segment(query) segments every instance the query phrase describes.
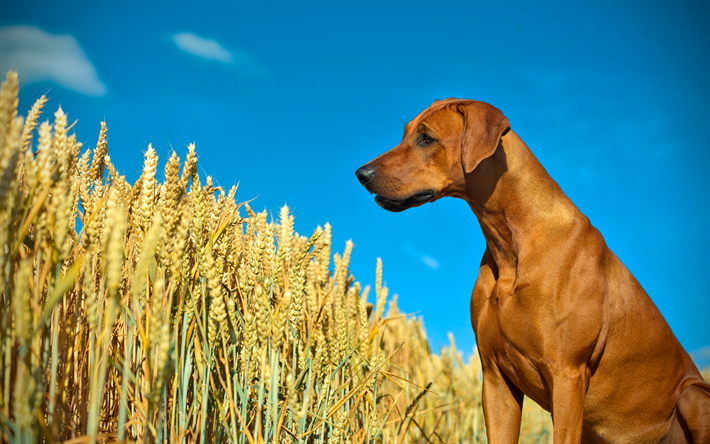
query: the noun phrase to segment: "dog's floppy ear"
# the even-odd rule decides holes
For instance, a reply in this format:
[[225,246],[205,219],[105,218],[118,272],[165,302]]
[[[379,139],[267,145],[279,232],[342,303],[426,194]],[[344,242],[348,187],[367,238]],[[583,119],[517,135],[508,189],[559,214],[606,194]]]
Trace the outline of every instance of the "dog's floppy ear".
[[500,110],[485,102],[473,101],[467,101],[457,105],[457,110],[462,116],[464,125],[461,140],[461,154],[462,165],[466,173],[473,171],[480,162],[494,153],[502,136],[506,134],[510,128],[508,120]]

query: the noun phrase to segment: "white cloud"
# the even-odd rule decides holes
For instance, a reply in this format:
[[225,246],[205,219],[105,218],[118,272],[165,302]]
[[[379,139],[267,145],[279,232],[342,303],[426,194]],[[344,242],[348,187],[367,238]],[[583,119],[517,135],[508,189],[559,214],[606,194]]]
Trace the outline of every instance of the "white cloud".
[[244,74],[260,77],[267,74],[266,70],[257,63],[253,56],[245,51],[238,49],[227,50],[218,42],[214,40],[205,38],[189,32],[181,32],[172,35],[172,39],[178,48],[192,55],[209,60],[218,61],[231,66],[234,69]]
[[421,261],[425,265],[430,268],[437,271],[440,267],[440,263],[435,259],[429,256],[424,254],[416,247],[412,243],[408,242],[403,242],[402,245],[404,251],[414,259]]
[[440,265],[438,261],[433,258],[429,257],[430,256],[423,255],[420,259],[424,264],[433,269],[436,270],[438,269]]
[[185,32],[173,34],[172,38],[176,45],[182,50],[193,55],[206,59],[219,61],[225,63],[230,63],[234,61],[234,54],[227,50],[216,41],[211,39],[207,39],[191,33]]
[[106,87],[99,78],[95,68],[74,37],[70,35],[60,35],[50,34],[35,26],[16,25],[0,27],[0,72],[4,73],[11,69],[17,69],[22,83],[30,83],[47,81],[54,82],[73,91],[91,96],[100,96],[105,95],[107,91]]

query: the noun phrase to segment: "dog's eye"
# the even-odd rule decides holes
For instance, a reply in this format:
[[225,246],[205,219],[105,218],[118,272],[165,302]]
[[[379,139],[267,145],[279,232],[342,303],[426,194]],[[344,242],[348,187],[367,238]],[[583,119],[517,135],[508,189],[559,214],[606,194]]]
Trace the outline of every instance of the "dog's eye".
[[435,139],[424,133],[420,135],[419,141],[419,145],[422,146],[426,146],[431,145],[434,141],[435,143]]

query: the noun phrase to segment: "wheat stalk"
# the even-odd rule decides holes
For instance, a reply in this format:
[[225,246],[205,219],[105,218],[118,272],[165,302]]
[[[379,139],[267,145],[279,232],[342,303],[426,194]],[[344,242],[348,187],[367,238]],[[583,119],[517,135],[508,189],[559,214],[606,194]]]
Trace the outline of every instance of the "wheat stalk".
[[[227,193],[208,176],[201,185],[194,143],[189,145],[183,165],[175,152],[168,158],[162,183],[156,176],[158,158],[151,144],[145,154],[142,174],[132,185],[120,174],[108,154],[109,129],[102,121],[96,147],[83,153],[65,112],[58,108],[51,122],[37,123],[47,98],[39,98],[25,119],[17,116],[18,79],[11,71],[0,90],[0,304],[0,442],[153,442],[202,443],[222,440],[238,443],[357,443],[483,442],[484,434],[481,404],[480,361],[475,353],[465,363],[453,341],[438,354],[432,353],[421,321],[400,312],[383,281],[382,261],[378,259],[374,287],[374,309],[368,302],[369,287],[356,282],[349,269],[354,243],[348,240],[342,253],[332,254],[332,227],[325,222],[309,239],[295,232],[295,217],[286,205],[279,210],[278,224],[244,204],[248,219],[241,218],[236,186]],[[521,440],[550,438],[549,415],[526,407]]]

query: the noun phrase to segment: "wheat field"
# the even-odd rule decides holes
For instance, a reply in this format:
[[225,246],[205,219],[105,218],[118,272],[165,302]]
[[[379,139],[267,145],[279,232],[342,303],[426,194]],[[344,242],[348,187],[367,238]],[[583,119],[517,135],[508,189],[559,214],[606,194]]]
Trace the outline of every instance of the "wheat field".
[[[453,340],[437,354],[431,352],[422,320],[401,312],[384,282],[382,261],[376,263],[373,286],[357,283],[348,267],[354,244],[331,245],[331,226],[326,223],[307,236],[294,232],[294,217],[286,206],[279,210],[277,219],[236,201],[236,187],[226,191],[198,174],[195,144],[188,145],[183,162],[174,151],[166,161],[160,183],[156,151],[149,145],[144,155],[142,175],[130,185],[109,157],[106,124],[102,122],[96,146],[84,148],[72,132],[68,117],[60,107],[54,114],[54,123],[39,121],[47,97],[39,98],[26,117],[18,116],[18,76],[10,71],[0,93],[0,304],[0,441],[11,443],[169,442],[174,443],[477,443],[486,441],[481,403],[481,368],[477,354],[464,361]],[[550,416],[529,401],[525,405],[521,442],[550,442]]]

